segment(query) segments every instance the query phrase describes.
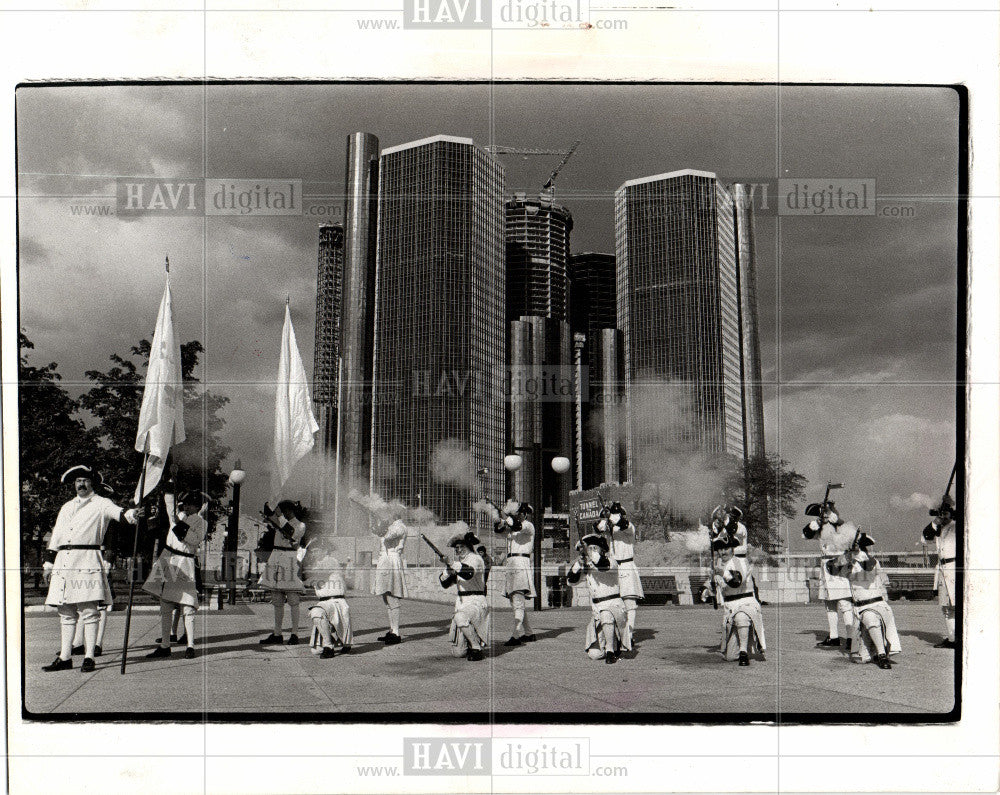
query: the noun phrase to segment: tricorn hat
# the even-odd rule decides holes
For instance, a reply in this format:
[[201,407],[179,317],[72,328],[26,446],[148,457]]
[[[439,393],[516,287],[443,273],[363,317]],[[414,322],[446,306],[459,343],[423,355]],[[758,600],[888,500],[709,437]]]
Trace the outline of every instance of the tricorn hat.
[[954,501],[950,495],[946,495],[938,506],[929,510],[929,515],[939,517],[944,515],[953,516],[955,513],[955,505]]
[[820,517],[825,510],[829,510],[834,508],[834,501],[829,501],[825,503],[812,503],[808,504],[805,510],[805,515]]
[[581,543],[588,546],[591,545],[595,545],[601,548],[605,552],[609,552],[609,545],[607,540],[604,536],[592,533],[584,536],[580,539]]
[[735,506],[730,506],[727,511],[734,520],[739,521],[743,516],[743,511],[739,507]]
[[95,487],[101,483],[101,474],[96,468],[88,465],[79,464],[71,467],[61,476],[61,483],[69,483],[80,477],[84,477],[89,478]]
[[857,545],[862,551],[866,551],[875,544],[873,537],[863,532],[861,532],[858,539]]
[[481,541],[471,530],[463,534],[461,533],[455,535],[450,538],[447,544],[449,548],[459,545],[467,546],[470,550],[474,550],[476,546],[480,545]]
[[294,501],[286,499],[278,502],[277,509],[282,511],[287,509],[291,511],[297,519],[300,519],[303,511],[303,507],[299,501]]
[[521,502],[517,508],[517,512],[530,515],[533,515],[533,509],[529,502]]

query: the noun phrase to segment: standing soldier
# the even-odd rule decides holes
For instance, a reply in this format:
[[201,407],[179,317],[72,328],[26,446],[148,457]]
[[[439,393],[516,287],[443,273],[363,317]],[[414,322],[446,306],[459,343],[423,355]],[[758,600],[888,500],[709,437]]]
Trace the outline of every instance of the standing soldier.
[[527,502],[505,504],[505,511],[494,525],[495,532],[506,536],[507,550],[505,565],[505,584],[504,595],[510,602],[513,609],[514,623],[513,635],[504,645],[510,647],[535,640],[535,636],[530,626],[526,611],[526,601],[535,597],[531,559],[534,546],[535,527],[528,518],[534,511]]
[[282,632],[285,601],[289,605],[292,629],[287,645],[296,645],[299,641],[298,635],[300,598],[304,593],[305,587],[299,576],[299,549],[305,535],[306,528],[299,515],[301,505],[290,500],[278,502],[277,511],[272,513],[265,503],[264,516],[274,531],[274,545],[265,565],[265,571],[259,584],[270,591],[274,614],[274,628],[272,633],[259,642],[265,645],[275,645],[284,643]]
[[761,607],[756,594],[756,585],[749,562],[745,556],[733,555],[725,564],[720,560],[717,564],[717,582],[723,606],[722,640],[720,650],[728,661],[738,660],[740,666],[749,666],[751,652],[759,652],[762,660],[766,646]]
[[185,629],[186,643],[185,658],[192,659],[197,655],[194,646],[194,627],[199,598],[196,582],[197,552],[206,537],[208,526],[205,516],[209,506],[209,497],[200,491],[186,491],[177,496],[176,504],[180,508],[174,513],[174,494],[164,493],[170,527],[163,550],[152,567],[143,589],[159,598],[161,631],[159,645],[146,657],[157,658],[170,656],[170,636],[172,615],[176,610],[182,615]]
[[901,647],[893,613],[886,599],[881,568],[878,561],[868,553],[874,543],[873,539],[860,531],[855,531],[855,540],[849,549],[827,562],[826,567],[839,576],[847,576],[852,589],[852,604],[856,619],[852,628],[852,661],[866,663],[874,660],[880,669],[891,669],[890,655],[899,654]]
[[626,619],[630,636],[634,633],[638,601],[644,599],[644,593],[641,582],[639,570],[634,561],[634,549],[636,541],[636,528],[629,520],[623,507],[619,502],[614,502],[602,511],[599,523],[600,531],[608,533],[611,553],[617,563],[620,594],[626,608]]
[[803,537],[807,539],[819,539],[821,552],[819,597],[825,601],[829,630],[827,638],[816,645],[823,647],[840,647],[839,623],[843,623],[846,637],[850,637],[853,619],[850,584],[845,576],[833,572],[826,564],[849,548],[854,538],[856,527],[848,524],[836,513],[834,502],[828,499],[829,487],[824,502],[809,504],[805,511],[806,515],[815,517],[803,530]]
[[84,624],[84,658],[81,670],[86,673],[95,670],[95,650],[100,606],[111,603],[112,597],[101,551],[110,522],[124,520],[135,525],[142,509],[123,510],[107,498],[94,493],[101,482],[100,473],[92,467],[79,465],[66,470],[61,479],[62,484],[73,482],[77,496],[62,506],[56,520],[43,566],[44,578],[50,584],[45,604],[57,608],[60,618],[60,652],[53,662],[42,669],[51,672],[72,668],[72,643],[77,622],[81,617]]
[[353,643],[349,607],[345,597],[346,589],[340,563],[327,540],[321,537],[314,540],[309,546],[308,552],[303,564],[303,579],[314,587],[318,602],[310,607],[309,614],[313,622],[312,638],[310,644],[312,650],[320,647],[319,655],[325,659],[335,656],[336,645],[341,646],[341,653],[348,653]]
[[590,534],[581,538],[576,547],[581,556],[574,563],[567,576],[568,582],[575,585],[585,574],[591,599],[592,615],[586,630],[585,649],[589,657],[595,660],[603,658],[608,665],[617,661],[622,650],[632,651],[631,633],[627,623],[625,604],[620,595],[617,567],[613,559],[608,556],[610,549],[607,539],[601,535]]
[[922,534],[924,543],[936,542],[937,564],[935,572],[935,583],[938,593],[938,598],[946,623],[947,636],[934,646],[937,648],[955,648],[956,560],[956,541],[955,504],[950,496],[946,496],[937,508],[929,511],[933,519],[924,529]]
[[372,593],[377,596],[381,596],[386,606],[390,631],[378,638],[387,646],[401,643],[400,628],[401,600],[407,597],[407,592],[402,555],[407,533],[406,526],[400,518],[390,523],[383,521],[377,523],[373,532],[380,538],[380,553],[372,586]]
[[452,645],[451,652],[454,657],[465,656],[468,661],[481,661],[484,657],[483,650],[489,642],[489,604],[486,597],[485,566],[482,557],[474,551],[481,542],[471,531],[463,534],[457,534],[449,540],[448,545],[454,552],[454,560],[449,563],[439,579],[442,586],[446,589],[456,584],[457,592],[454,617],[449,630],[449,639]]

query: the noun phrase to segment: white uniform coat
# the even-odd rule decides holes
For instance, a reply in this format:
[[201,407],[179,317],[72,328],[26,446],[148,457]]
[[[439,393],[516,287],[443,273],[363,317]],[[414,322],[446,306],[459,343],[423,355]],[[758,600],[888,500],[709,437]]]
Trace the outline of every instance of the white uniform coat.
[[[490,609],[488,600],[484,593],[486,589],[485,574],[485,565],[481,556],[469,551],[459,560],[463,565],[471,567],[475,574],[469,579],[465,580],[456,576],[457,594],[455,604],[455,615],[449,629],[449,639],[452,644],[462,647],[467,642],[459,627],[457,619],[460,615],[474,627],[483,645],[488,645],[490,625]],[[455,573],[449,570],[449,574]]]
[[845,522],[838,527],[826,522],[821,529],[819,539],[822,556],[820,564],[820,578],[819,597],[824,600],[829,601],[851,598],[851,589],[846,577],[829,573],[826,562],[848,550],[854,541],[857,529],[853,523]]
[[723,611],[723,625],[722,642],[720,648],[728,661],[737,660],[739,655],[739,645],[734,618],[739,613],[744,613],[751,621],[751,630],[748,651],[753,654],[755,645],[762,653],[766,648],[766,644],[761,607],[755,595],[754,587],[755,583],[750,565],[746,559],[734,556],[726,564],[723,570],[724,577],[735,571],[740,573],[742,580],[739,585],[732,587],[726,584],[724,578],[720,587]]
[[349,605],[345,598],[346,588],[339,560],[332,555],[325,555],[314,564],[310,564],[304,571],[306,583],[314,587],[318,601],[310,606],[310,615],[315,616],[317,610],[321,612],[342,644],[350,646],[353,642]]
[[406,526],[401,520],[397,520],[388,526],[384,535],[380,537],[381,547],[372,586],[372,594],[377,595],[390,594],[398,598],[406,598],[408,593],[405,580],[402,553],[406,538]]
[[304,593],[305,587],[299,576],[299,543],[305,535],[305,524],[297,519],[285,521],[283,516],[279,516],[277,521],[280,526],[290,528],[292,533],[291,541],[279,532],[275,532],[274,547],[267,561],[259,582],[260,586],[270,590],[287,592]]
[[954,520],[950,522],[942,528],[939,535],[935,538],[938,560],[935,572],[935,586],[938,592],[938,599],[941,606],[949,607],[956,604],[956,571],[955,567],[956,549],[956,526]]
[[[78,549],[57,551],[45,604],[51,606],[96,602],[111,604],[112,597],[104,566],[104,559],[99,549]],[[123,510],[106,498],[95,494],[85,498],[77,497],[64,504],[60,510],[47,548],[55,551],[64,545],[102,545],[111,521],[122,520]]]
[[595,644],[606,653],[605,640],[601,631],[602,615],[613,619],[616,635],[621,649],[632,650],[631,631],[627,625],[626,608],[620,595],[619,576],[613,556],[610,560],[611,566],[605,571],[600,571],[589,560],[586,566],[578,559],[570,569],[570,575],[576,577],[585,574],[591,599],[592,615],[586,628],[584,649],[589,651]]
[[869,662],[875,654],[867,629],[862,626],[861,617],[870,612],[878,616],[887,653],[893,655],[900,653],[901,647],[893,613],[886,598],[883,572],[878,561],[870,571],[865,571],[861,563],[870,559],[866,553],[858,551],[850,568],[848,576],[853,592],[854,611],[856,619],[851,629],[852,660],[856,662]]
[[507,541],[507,555],[504,568],[505,572],[505,584],[504,595],[508,598],[515,593],[523,592],[527,598],[534,598],[536,594],[534,588],[531,564],[531,557],[534,546],[535,527],[530,521],[524,520],[519,531],[508,530],[504,531]]
[[636,528],[630,521],[626,527],[612,526],[610,537],[611,547],[611,554],[614,558],[618,569],[620,595],[624,598],[640,600],[644,598],[644,593],[641,582],[639,570],[634,561],[634,546],[636,542]]
[[142,589],[166,601],[198,607],[198,595],[196,586],[195,571],[198,561],[196,557],[190,557],[196,554],[207,533],[208,526],[203,516],[199,514],[188,516],[180,515],[189,526],[183,542],[174,534],[174,524],[168,532],[165,547],[153,565],[149,575]]

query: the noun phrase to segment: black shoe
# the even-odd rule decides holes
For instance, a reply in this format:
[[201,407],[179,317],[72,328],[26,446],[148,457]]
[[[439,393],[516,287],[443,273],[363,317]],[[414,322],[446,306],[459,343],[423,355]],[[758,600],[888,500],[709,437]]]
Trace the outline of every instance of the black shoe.
[[388,633],[385,637],[384,642],[385,646],[398,644],[402,642],[402,638],[398,635],[393,633]]
[[749,656],[747,652],[739,652],[738,665],[741,666],[749,666],[750,662],[749,660]]
[[81,672],[86,673],[93,672],[96,668],[95,660],[89,657],[85,657],[82,664],[81,668]]
[[940,642],[933,645],[933,648],[951,649],[955,649],[956,647],[955,641],[950,640],[946,638],[940,641]]
[[351,645],[343,645],[340,651],[341,654],[349,653],[351,649]]
[[335,657],[335,652],[334,648],[330,647],[324,647],[319,655],[321,659],[329,659]]
[[82,645],[72,647],[71,651],[71,655],[83,655],[85,652],[85,647],[86,646]]
[[94,650],[94,657],[97,657],[102,655],[102,647],[99,645],[95,645]]
[[377,640],[382,642],[386,641],[389,637],[393,635],[394,634],[390,631],[389,631],[378,637]]
[[291,634],[287,642],[287,645],[298,645],[299,639],[296,634]]
[[168,647],[157,646],[154,650],[146,655],[147,658],[163,658],[171,656],[171,649]]
[[189,646],[186,647],[184,655],[186,659],[193,659],[197,657],[197,653],[194,647]]
[[270,635],[260,641],[260,644],[265,645],[279,645],[284,643],[282,635],[271,633]]
[[532,642],[536,641],[536,636],[533,632],[532,634],[524,635],[520,638],[522,642]]
[[512,637],[504,643],[504,646],[509,647],[514,647],[522,645],[522,639],[517,637]]
[[73,668],[72,658],[63,661],[60,656],[56,656],[55,660],[48,665],[42,667],[42,671],[51,672],[70,669]]
[[613,664],[617,661],[618,657],[613,651],[607,651],[605,655],[605,664]]
[[472,649],[470,648],[467,653],[467,661],[480,661],[484,659],[484,655],[481,649]]
[[891,665],[887,655],[885,654],[881,654],[876,656],[876,663],[880,669],[891,669]]
[[826,639],[816,644],[818,648],[819,647],[840,647],[840,639],[838,638],[827,637]]
[[[170,634],[169,637],[171,643],[174,643],[178,641],[178,636],[174,634]],[[158,644],[162,642],[162,637],[157,637],[154,642]]]

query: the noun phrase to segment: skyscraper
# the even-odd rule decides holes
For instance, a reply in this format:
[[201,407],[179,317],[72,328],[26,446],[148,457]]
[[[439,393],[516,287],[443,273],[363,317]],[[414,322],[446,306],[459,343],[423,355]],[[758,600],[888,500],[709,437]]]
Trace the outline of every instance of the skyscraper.
[[544,317],[559,320],[567,320],[567,269],[569,258],[569,245],[573,222],[571,214],[548,196],[527,198],[525,193],[518,192],[506,204],[505,211],[507,294],[507,320],[516,320],[524,316]]
[[[754,277],[749,203],[738,208],[736,197],[709,172],[685,170],[627,181],[616,191],[617,318],[623,337],[626,396],[630,410],[626,421],[627,467],[630,479],[656,481],[664,460],[676,452],[729,453],[743,458],[752,450],[746,436],[748,405],[754,413],[761,404],[755,297],[751,288]],[[762,419],[753,444],[763,450]],[[746,256],[740,256],[740,233],[748,247]],[[754,349],[758,351],[757,363],[750,361]],[[746,374],[756,371],[759,377],[752,381]]]
[[[371,483],[383,495],[430,508],[444,521],[472,520],[472,501],[482,495],[476,482],[476,471],[487,468],[486,488],[495,496],[503,489],[504,423],[503,369],[504,359],[504,175],[502,166],[469,139],[440,135],[384,149],[380,158],[375,298]],[[444,449],[449,455],[464,448],[469,455],[464,467],[446,467],[453,476],[433,472],[432,459]]]
[[344,230],[342,224],[319,224],[319,236],[313,382],[313,398],[320,429],[318,440],[321,451],[331,455],[336,448],[338,377],[338,368],[340,353],[344,257]]

